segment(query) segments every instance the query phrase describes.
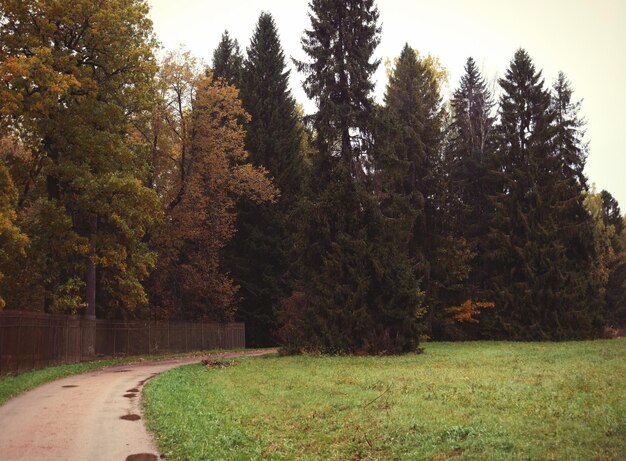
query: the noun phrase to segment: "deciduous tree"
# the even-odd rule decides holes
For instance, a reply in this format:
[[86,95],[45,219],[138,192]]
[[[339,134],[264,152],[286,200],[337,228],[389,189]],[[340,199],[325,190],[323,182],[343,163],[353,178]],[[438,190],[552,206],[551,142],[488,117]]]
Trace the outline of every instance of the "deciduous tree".
[[192,113],[189,138],[190,142],[183,180],[167,215],[166,224],[154,238],[160,257],[152,283],[155,302],[174,316],[219,321],[233,320],[236,306],[235,295],[237,288],[222,267],[221,252],[233,235],[236,218],[235,204],[237,197],[246,197],[256,202],[276,200],[277,192],[263,169],[255,167],[247,161],[248,155],[244,148],[245,131],[240,121],[249,119],[238,98],[238,90],[220,80],[215,81],[209,70],[206,76],[199,80]]
[[[146,168],[143,145],[135,143],[131,133],[131,116],[149,107],[147,95],[156,69],[152,53],[155,44],[147,4],[141,0],[112,0],[102,3],[86,1],[25,1],[3,0],[1,11],[0,109],[3,125],[10,127],[33,154],[31,171],[37,176],[28,180],[44,185],[44,195],[32,194],[38,187],[24,188],[20,199],[25,217],[36,223],[48,212],[53,213],[59,226],[44,225],[32,239],[50,243],[39,248],[44,254],[30,254],[29,258],[43,262],[36,272],[45,285],[45,310],[72,308],[87,304],[87,315],[94,316],[97,302],[104,310],[119,302],[129,308],[147,301],[141,283],[153,261],[153,256],[141,239],[160,216],[157,197],[143,185]],[[54,252],[65,242],[73,242],[67,260],[72,264],[59,266]],[[22,281],[17,277],[12,283],[18,284]],[[38,248],[33,242],[32,251]]]

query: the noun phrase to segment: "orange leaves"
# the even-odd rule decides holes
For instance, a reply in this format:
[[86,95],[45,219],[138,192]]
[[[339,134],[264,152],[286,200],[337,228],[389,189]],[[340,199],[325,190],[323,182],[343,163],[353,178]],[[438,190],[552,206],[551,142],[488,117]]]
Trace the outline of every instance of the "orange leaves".
[[482,309],[491,308],[495,307],[495,302],[479,302],[469,299],[458,306],[453,306],[446,309],[447,313],[451,315],[452,319],[456,322],[461,323],[465,322],[472,323],[479,323],[479,320],[474,317],[479,315]]
[[[0,160],[0,281],[4,276],[2,270],[6,265],[8,259],[24,252],[24,249],[28,241],[26,235],[22,234],[15,224],[16,216],[14,208],[17,197],[17,192],[7,169]],[[0,310],[4,307],[5,303],[0,293]]]
[[79,89],[81,84],[73,74],[60,72],[56,69],[55,60],[59,59],[54,57],[51,48],[40,47],[32,50],[31,56],[19,55],[10,56],[0,64],[0,73],[2,77],[1,100],[1,113],[8,115],[22,115],[26,114],[35,117],[44,117],[57,108],[58,100],[70,92]]
[[[179,196],[170,208],[166,220],[167,224],[155,239],[159,250],[160,257],[153,287],[162,307],[190,318],[208,318],[214,320],[229,320],[233,317],[237,287],[221,269],[221,251],[235,234],[237,199],[245,197],[257,202],[274,201],[279,194],[264,170],[248,163],[248,154],[244,149],[245,135],[243,123],[249,119],[240,102],[236,88],[214,80],[209,71],[206,75],[195,80],[196,95],[191,112],[189,135],[179,137],[181,158],[177,164],[180,174],[180,183],[172,183],[172,187],[179,188],[176,192],[166,192],[164,196]],[[179,116],[175,129],[182,133],[187,118]],[[176,311],[184,308],[184,314]]]

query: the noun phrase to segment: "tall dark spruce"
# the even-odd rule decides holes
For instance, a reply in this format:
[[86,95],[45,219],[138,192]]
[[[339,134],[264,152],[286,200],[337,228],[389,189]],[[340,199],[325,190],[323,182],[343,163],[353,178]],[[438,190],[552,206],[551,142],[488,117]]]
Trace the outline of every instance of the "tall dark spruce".
[[214,51],[212,62],[212,68],[214,79],[223,78],[228,84],[233,85],[239,88],[241,83],[243,68],[243,57],[237,40],[230,37],[229,32],[225,30],[218,45]]
[[608,278],[605,289],[606,309],[606,320],[609,325],[620,327],[626,326],[626,232],[625,223],[626,218],[621,212],[619,205],[617,201],[610,192],[604,190],[601,192],[602,208],[602,219],[606,227],[612,228],[613,232],[609,243],[613,257],[608,262]]
[[240,94],[244,107],[251,117],[246,129],[246,149],[253,164],[267,169],[275,184],[281,190],[281,196],[277,204],[256,204],[249,200],[242,200],[238,205],[237,234],[225,252],[226,266],[239,286],[242,301],[238,311],[238,318],[246,323],[246,344],[253,346],[275,345],[277,326],[275,311],[281,299],[289,295],[290,289],[288,270],[289,255],[292,245],[292,227],[289,218],[299,197],[303,178],[303,164],[300,149],[301,132],[295,103],[288,86],[289,72],[286,68],[284,54],[279,41],[278,32],[272,16],[267,13],[261,13],[245,61]]
[[372,0],[313,0],[310,4],[311,29],[306,31],[302,41],[303,47],[312,62],[296,62],[298,69],[306,74],[304,89],[309,97],[316,100],[319,109],[312,117],[317,149],[307,197],[303,200],[300,209],[298,244],[300,252],[297,291],[284,303],[282,336],[289,350],[313,349],[330,352],[396,353],[415,349],[418,342],[416,325],[419,302],[417,282],[410,263],[396,237],[389,231],[372,189],[372,128],[375,110],[372,97],[373,83],[370,78],[380,63],[371,57],[379,41],[378,11]]
[[[494,190],[492,179],[488,173],[490,160],[494,150],[494,131],[495,119],[493,115],[494,102],[491,93],[474,60],[470,57],[466,62],[464,74],[450,102],[452,113],[446,149],[446,155],[449,167],[448,192],[455,198],[446,205],[450,212],[452,233],[458,238],[465,242],[470,253],[469,271],[463,284],[462,297],[477,302],[491,302],[490,295],[484,290],[491,273],[490,267],[485,260],[485,236],[492,211],[489,197],[493,194]],[[470,331],[465,327],[466,332],[475,335],[479,332],[476,324]]]
[[518,339],[562,339],[588,337],[597,334],[601,324],[601,310],[591,274],[594,259],[590,217],[583,206],[584,185],[574,165],[584,161],[582,146],[565,127],[572,119],[572,114],[558,113],[559,96],[553,99],[527,53],[518,49],[504,78],[499,81],[503,91],[500,101],[500,123],[497,129],[497,147],[492,174],[499,179],[499,190],[493,201],[495,209],[487,239],[489,260],[496,275],[489,280],[502,328],[507,337]]

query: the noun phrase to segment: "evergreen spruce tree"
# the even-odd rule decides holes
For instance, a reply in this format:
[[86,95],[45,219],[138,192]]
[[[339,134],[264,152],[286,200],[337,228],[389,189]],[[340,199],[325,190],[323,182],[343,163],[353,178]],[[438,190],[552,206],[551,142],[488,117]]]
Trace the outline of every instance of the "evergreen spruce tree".
[[615,226],[616,234],[619,235],[624,229],[624,218],[621,212],[619,204],[609,191],[602,190],[601,193],[603,216],[605,223]]
[[423,96],[424,90],[423,85],[425,69],[418,59],[416,52],[406,44],[390,74],[384,100],[384,132],[379,134],[377,138],[379,146],[378,168],[382,191],[381,207],[387,215],[393,212],[406,221],[404,225],[410,257],[415,261],[417,274],[422,277],[427,277],[428,269],[424,254],[424,237],[426,224],[425,213],[425,201],[428,194],[425,181],[431,174],[429,162],[433,156],[424,138],[424,128],[428,121],[429,113],[428,103]]
[[452,115],[448,135],[446,150],[449,174],[447,192],[452,198],[447,204],[450,215],[451,233],[466,244],[472,258],[467,280],[463,283],[463,298],[479,302],[490,302],[484,288],[487,280],[490,276],[490,268],[484,260],[484,236],[487,231],[489,218],[491,211],[489,197],[493,190],[488,173],[490,157],[493,151],[494,119],[492,115],[494,103],[490,92],[473,59],[469,57],[465,66],[465,72],[460,81],[459,87],[454,93],[451,102]]
[[[556,130],[554,139],[556,154],[560,157],[563,169],[562,174],[567,178],[578,183],[583,190],[587,190],[586,179],[583,172],[587,154],[587,145],[584,141],[584,121],[579,118],[578,113],[582,102],[572,102],[573,91],[570,83],[563,72],[559,72],[557,79],[552,88],[551,108],[555,115],[554,125]],[[573,183],[572,188],[577,186]]]
[[381,209],[387,218],[396,215],[403,224],[399,230],[407,244],[406,250],[412,264],[414,273],[426,291],[430,324],[435,314],[432,272],[435,268],[432,263],[440,241],[439,229],[429,228],[439,218],[435,202],[439,197],[440,176],[435,172],[440,163],[441,131],[444,119],[439,92],[439,85],[432,68],[406,43],[390,73],[384,100],[383,123],[384,131],[377,136],[378,183],[381,190]]
[[605,226],[611,230],[608,244],[611,256],[606,262],[608,271],[607,283],[605,287],[606,311],[606,318],[607,324],[620,327],[626,326],[626,239],[625,218],[621,213],[619,204],[609,191],[604,190],[600,192],[601,204],[601,218]]
[[243,57],[237,40],[231,38],[227,30],[225,30],[218,45],[213,54],[212,67],[213,75],[215,79],[222,78],[229,84],[240,88],[243,68]]
[[371,59],[379,42],[378,11],[372,0],[313,0],[310,4],[311,29],[306,31],[302,41],[304,50],[311,59],[311,63],[297,62],[298,69],[306,74],[304,85],[307,95],[317,101],[318,111],[313,117],[318,152],[315,157],[309,195],[302,203],[298,245],[300,249],[298,288],[303,292],[304,301],[287,303],[281,317],[288,327],[294,316],[300,318],[300,325],[306,326],[306,333],[298,337],[282,334],[290,349],[314,349],[331,352],[394,353],[416,349],[417,343],[417,320],[419,297],[417,282],[405,253],[401,251],[397,236],[389,232],[370,187],[372,159],[371,140],[375,108],[372,97],[373,84],[371,77],[380,62]]
[[292,226],[289,222],[289,217],[299,197],[303,178],[303,165],[300,150],[301,132],[295,102],[290,93],[288,82],[289,72],[286,68],[284,54],[279,41],[278,32],[272,16],[267,13],[261,13],[247,53],[240,94],[244,107],[251,117],[246,134],[246,148],[254,165],[266,168],[282,195],[277,204],[256,204],[250,200],[242,200],[238,205],[237,234],[225,252],[226,266],[239,286],[242,302],[238,310],[238,318],[246,323],[247,344],[254,346],[275,345],[277,326],[275,312],[281,299],[290,295],[289,282],[287,277],[289,253],[292,245]]
[[390,73],[386,91],[382,131],[377,137],[377,186],[380,190],[380,206],[387,219],[394,215],[403,217],[399,232],[407,242],[408,255],[425,294],[428,335],[440,338],[444,335],[444,328],[448,321],[448,310],[470,298],[466,288],[466,280],[469,274],[472,253],[462,235],[457,228],[460,203],[459,191],[455,190],[452,175],[453,159],[446,134],[446,128],[449,123],[447,114],[442,105],[440,93],[446,73],[432,56],[421,57],[406,44]]
[[593,241],[589,216],[583,206],[583,187],[566,167],[575,153],[571,147],[581,148],[571,139],[564,143],[560,137],[563,121],[559,119],[549,92],[545,88],[541,77],[525,50],[518,50],[504,78],[499,81],[503,91],[500,101],[501,120],[498,127],[494,174],[500,178],[500,190],[494,197],[495,212],[490,224],[489,240],[489,259],[498,275],[491,278],[492,293],[498,305],[500,321],[507,335],[517,339],[559,339],[589,337],[597,334],[602,322],[593,279],[589,275],[593,269]]
[[[472,57],[467,60],[464,74],[461,79],[459,88],[455,91],[451,101],[452,113],[452,122],[450,128],[450,140],[448,148],[452,163],[451,179],[460,200],[460,207],[456,220],[457,233],[466,239],[470,248],[477,254],[475,264],[480,260],[482,237],[485,233],[489,207],[488,201],[489,185],[486,173],[489,154],[493,148],[493,137],[494,119],[492,115],[493,103],[491,94]],[[481,278],[479,267],[473,266],[473,278],[477,283]],[[476,290],[481,290],[477,285]]]

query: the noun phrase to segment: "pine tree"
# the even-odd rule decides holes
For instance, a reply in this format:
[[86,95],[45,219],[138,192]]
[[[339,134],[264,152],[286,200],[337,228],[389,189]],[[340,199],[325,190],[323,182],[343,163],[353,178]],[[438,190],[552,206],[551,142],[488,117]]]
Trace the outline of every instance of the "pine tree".
[[493,147],[493,136],[494,118],[492,114],[494,103],[485,82],[472,58],[468,58],[459,88],[455,91],[451,101],[452,113],[452,122],[450,128],[450,140],[448,149],[452,164],[451,179],[459,196],[461,208],[456,218],[458,231],[468,242],[471,249],[478,254],[483,253],[480,249],[482,237],[486,229],[486,221],[488,213],[488,180],[486,173],[488,158]]
[[606,317],[607,324],[622,327],[626,325],[626,239],[625,218],[621,213],[619,204],[609,191],[604,190],[599,194],[600,210],[600,218],[608,236],[604,245],[607,249],[608,256],[603,261],[606,267],[606,281],[604,288],[606,303]]
[[491,279],[493,294],[498,306],[500,320],[508,336],[519,339],[561,339],[591,336],[597,334],[601,321],[596,289],[593,280],[589,275],[593,269],[593,241],[589,216],[583,206],[582,186],[568,172],[567,166],[570,157],[565,155],[563,144],[557,143],[560,124],[549,92],[545,88],[541,77],[525,50],[518,50],[504,78],[499,81],[503,91],[500,101],[501,120],[498,129],[495,175],[500,178],[500,189],[494,200],[495,212],[490,224],[489,241],[489,257],[494,270],[501,273]]
[[256,204],[249,200],[242,199],[238,205],[237,233],[225,253],[226,266],[239,286],[242,300],[237,312],[238,318],[246,323],[247,344],[254,346],[275,345],[277,325],[275,313],[281,299],[289,295],[288,263],[293,231],[289,218],[299,197],[303,180],[303,164],[300,150],[301,134],[295,101],[291,95],[288,84],[289,72],[286,68],[284,53],[281,47],[276,26],[270,13],[261,13],[248,50],[244,68],[240,95],[244,108],[252,117],[246,128],[246,148],[254,165],[264,167],[282,194],[276,204]]
[[242,73],[243,69],[243,59],[237,39],[231,39],[227,30],[225,30],[218,45],[213,54],[212,67],[213,76],[217,79],[222,78],[226,82],[239,88],[241,84]]
[[430,175],[430,162],[433,152],[426,152],[433,146],[427,146],[424,134],[424,129],[429,120],[428,103],[425,99],[423,86],[425,69],[419,60],[415,51],[406,44],[390,74],[384,99],[384,132],[378,135],[377,140],[379,144],[378,168],[382,196],[381,207],[388,214],[397,208],[396,214],[406,220],[404,226],[410,254],[418,266],[420,276],[427,276],[428,272],[424,258],[423,238],[426,226],[425,211],[425,201],[428,194],[424,180]]
[[488,302],[484,288],[490,273],[488,264],[484,261],[484,236],[487,231],[489,218],[491,211],[489,196],[493,191],[487,174],[489,160],[493,150],[494,118],[492,114],[494,104],[490,92],[473,59],[469,57],[466,63],[464,73],[450,103],[452,111],[445,156],[448,167],[448,185],[445,192],[451,197],[446,206],[450,214],[451,234],[465,243],[471,262],[467,279],[463,281],[462,291],[465,302],[473,300],[480,302]]
[[[312,59],[311,63],[297,62],[298,69],[306,74],[304,85],[307,95],[318,102],[318,112],[312,117],[318,151],[315,157],[309,196],[303,200],[298,241],[300,256],[299,286],[306,301],[291,304],[307,328],[306,335],[299,344],[293,344],[293,337],[283,336],[290,348],[342,352],[395,353],[414,349],[418,342],[416,325],[419,303],[417,282],[405,253],[401,251],[397,239],[389,233],[372,192],[368,188],[371,177],[371,139],[374,119],[373,84],[371,77],[380,62],[371,59],[379,42],[378,11],[372,0],[349,1],[327,0],[313,0],[310,5],[311,29],[306,31],[302,42],[304,50]],[[290,318],[289,303],[281,317]]]
[[616,234],[620,234],[624,229],[624,223],[619,204],[610,192],[602,189],[601,193],[603,216],[605,223],[615,226]]

